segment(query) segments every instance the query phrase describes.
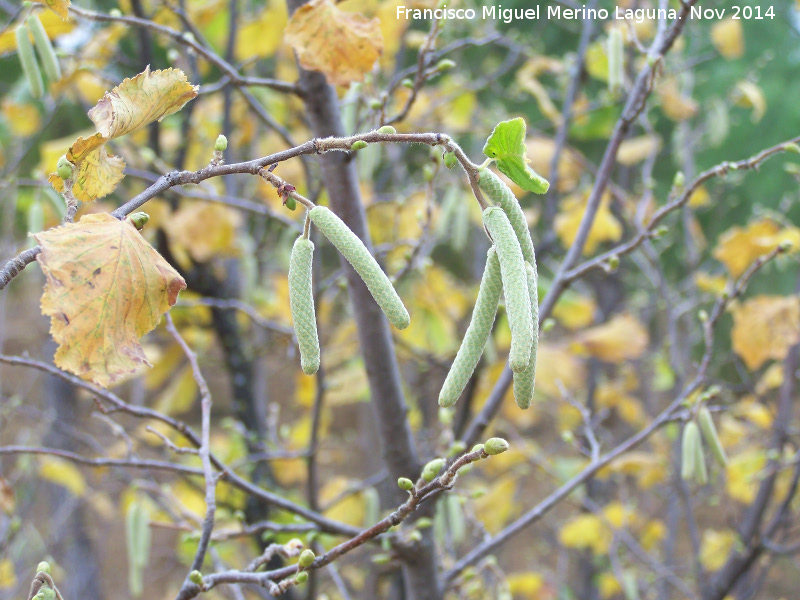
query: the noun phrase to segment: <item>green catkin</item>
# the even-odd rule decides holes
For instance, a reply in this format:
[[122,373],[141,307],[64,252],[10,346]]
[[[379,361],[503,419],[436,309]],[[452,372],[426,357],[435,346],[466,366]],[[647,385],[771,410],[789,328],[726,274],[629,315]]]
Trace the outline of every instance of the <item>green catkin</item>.
[[299,237],[294,244],[291,253],[288,273],[290,308],[297,338],[301,360],[301,366],[304,373],[311,375],[318,371],[320,364],[320,351],[313,296],[312,281],[312,262],[314,246],[313,242],[303,237]]
[[698,448],[702,451],[700,437],[700,433],[697,425],[694,421],[690,421],[685,425],[682,436],[681,476],[684,481],[689,481],[693,479],[698,475],[697,471],[698,465],[696,459]]
[[491,247],[487,254],[487,260],[471,320],[456,356],[439,394],[439,405],[443,407],[452,406],[458,399],[466,386],[480,359],[493,326],[502,289],[500,266],[495,248]]
[[525,370],[529,365],[533,343],[533,325],[530,295],[528,285],[528,277],[520,245],[505,212],[500,207],[489,207],[483,211],[483,219],[487,230],[495,243],[500,266],[508,320],[511,333],[511,347],[509,355],[509,363],[512,370],[517,373]]
[[698,412],[697,418],[699,426],[704,438],[708,445],[714,458],[720,466],[725,467],[727,464],[727,457],[718,435],[710,412],[706,406],[702,406]]
[[27,24],[30,30],[33,35],[34,41],[44,72],[51,83],[61,80],[61,71],[59,63],[52,45],[42,24],[37,15],[31,14],[27,19]]
[[531,301],[533,328],[533,341],[530,360],[527,368],[523,371],[513,375],[513,387],[515,400],[519,408],[524,409],[529,408],[532,402],[535,388],[536,361],[538,350],[539,327],[538,284],[538,279],[536,263],[531,264],[526,261],[526,270],[528,277],[528,289]]
[[309,217],[317,227],[350,263],[365,283],[372,295],[391,323],[398,329],[403,329],[409,326],[410,320],[409,314],[388,278],[363,243],[346,225],[341,219],[326,207],[317,206],[309,211]]
[[695,452],[694,456],[695,464],[695,478],[700,485],[705,485],[708,481],[708,473],[704,456],[702,440],[698,435],[698,441],[695,447]]
[[479,186],[487,195],[492,202],[501,207],[506,214],[516,235],[521,248],[524,260],[531,264],[535,264],[534,248],[525,216],[515,196],[508,186],[490,170],[486,169],[480,173]]
[[30,40],[28,27],[23,23],[16,30],[16,38],[18,54],[23,71],[28,81],[32,97],[38,98],[42,96],[44,92],[44,86],[41,74],[34,52],[33,46]]
[[147,565],[150,549],[150,536],[149,513],[146,507],[140,500],[136,499],[128,507],[125,518],[127,554],[128,552],[129,588],[132,596],[139,597],[142,592],[142,578],[143,570]]

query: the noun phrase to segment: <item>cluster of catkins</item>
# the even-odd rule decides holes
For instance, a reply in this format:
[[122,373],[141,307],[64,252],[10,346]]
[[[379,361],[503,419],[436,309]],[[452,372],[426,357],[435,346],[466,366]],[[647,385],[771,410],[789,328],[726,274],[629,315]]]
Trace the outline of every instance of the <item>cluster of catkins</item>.
[[[486,169],[480,172],[480,188],[494,204],[483,211],[484,224],[493,244],[490,248],[470,324],[440,393],[439,404],[444,407],[452,406],[460,396],[479,361],[492,329],[502,291],[505,297],[506,310],[512,338],[509,363],[514,375],[514,396],[519,407],[528,408],[532,402],[539,331],[537,277],[534,248],[524,215],[512,191],[492,172]],[[308,211],[310,220],[354,267],[391,323],[400,330],[410,325],[409,314],[390,281],[361,241],[335,214],[325,207],[317,206]],[[314,243],[302,235],[293,245],[289,269],[289,289],[290,305],[300,352],[302,369],[307,374],[315,374],[321,361],[312,289],[312,259]]]

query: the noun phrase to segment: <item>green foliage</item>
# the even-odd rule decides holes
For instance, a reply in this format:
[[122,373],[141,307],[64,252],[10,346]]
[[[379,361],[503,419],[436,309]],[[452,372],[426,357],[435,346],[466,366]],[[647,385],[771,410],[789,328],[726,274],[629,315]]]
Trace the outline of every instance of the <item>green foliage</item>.
[[486,156],[495,160],[499,170],[518,185],[525,190],[540,194],[546,193],[549,187],[549,183],[526,164],[526,154],[527,150],[524,142],[526,126],[522,117],[510,120],[502,122],[497,125],[485,143],[483,151]]

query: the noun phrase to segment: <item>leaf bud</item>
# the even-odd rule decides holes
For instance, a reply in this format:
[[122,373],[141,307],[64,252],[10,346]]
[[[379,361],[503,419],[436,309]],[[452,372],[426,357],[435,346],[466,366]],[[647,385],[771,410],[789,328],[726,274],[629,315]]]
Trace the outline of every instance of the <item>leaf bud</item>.
[[620,263],[620,259],[618,255],[614,254],[609,257],[608,262],[608,266],[611,271],[616,271],[614,270],[618,269]]
[[452,152],[446,152],[443,156],[443,161],[446,168],[451,169],[455,167],[458,161],[455,154]]
[[215,142],[214,150],[218,152],[222,152],[226,150],[228,145],[228,141],[225,135],[221,134],[220,133]]
[[676,171],[673,181],[673,187],[680,189],[684,187],[685,183],[685,174],[681,171]]
[[143,212],[137,212],[133,213],[128,217],[137,230],[141,231],[148,221],[150,217],[147,213]]
[[203,577],[199,570],[192,570],[189,575],[189,580],[193,583],[199,586],[203,587]]
[[295,198],[291,197],[292,196],[287,196],[285,200],[284,204],[286,208],[292,211],[296,210],[297,203],[296,202]]
[[423,169],[423,178],[425,182],[431,182],[433,179],[435,174],[435,170],[433,166],[429,164],[426,164]]
[[416,543],[422,541],[422,534],[418,529],[417,531],[416,529],[411,531],[408,535],[408,541]]
[[421,476],[423,480],[427,482],[431,482],[438,474],[446,461],[442,458],[437,458],[427,463],[423,468]]
[[404,477],[399,477],[397,483],[399,488],[403,490],[408,491],[413,490],[414,486],[413,482],[409,479]]
[[704,323],[708,321],[709,317],[708,313],[705,310],[701,309],[698,313],[698,317],[700,321]]
[[385,125],[383,126],[377,130],[378,133],[385,134],[395,134],[396,130],[393,126],[389,125]]
[[441,424],[448,426],[452,424],[455,415],[455,411],[451,408],[447,407],[440,407],[438,413],[438,417]]
[[314,562],[316,558],[315,554],[311,549],[306,549],[301,552],[298,563],[302,568],[307,568],[311,566]]
[[116,18],[122,17],[122,13],[118,8],[114,8],[109,11],[109,16]]
[[383,105],[382,101],[377,98],[373,98],[369,100],[368,105],[370,109],[375,110],[380,110]]
[[391,560],[391,556],[388,554],[383,553],[377,554],[372,556],[371,559],[372,563],[378,565],[383,565],[388,564]]
[[410,79],[406,78],[401,81],[401,85],[404,87],[411,89],[414,87],[414,82]]
[[66,157],[66,155],[62,155],[58,160],[57,165],[57,174],[62,180],[66,180],[71,178],[73,174],[73,167]]
[[664,225],[657,228],[653,231],[652,236],[655,239],[662,237],[668,233],[669,229],[669,227],[665,225]]
[[49,574],[51,573],[51,568],[50,564],[46,561],[41,561],[37,566],[36,571],[39,572],[43,572]]
[[457,64],[452,60],[448,59],[444,59],[439,61],[436,65],[436,70],[443,73],[448,71],[454,68]]
[[368,143],[366,141],[360,140],[356,140],[351,146],[351,150],[355,151],[363,149],[367,147]]
[[551,330],[555,327],[556,323],[555,319],[551,318],[546,318],[540,327],[540,332],[545,333]]
[[785,240],[781,242],[780,243],[778,247],[779,251],[784,253],[787,252],[792,249],[793,245],[793,243],[789,240]]
[[302,584],[307,583],[309,576],[308,572],[303,571],[296,574],[294,581],[297,585]]
[[489,456],[496,455],[503,453],[509,449],[509,443],[504,439],[496,437],[487,440],[484,444],[484,450]]
[[800,154],[800,146],[797,145],[799,144],[793,143],[788,143],[783,146],[784,151],[793,153],[798,154]]
[[166,55],[167,61],[171,64],[176,64],[180,59],[180,52],[175,48],[168,48]]
[[477,444],[472,448],[471,453],[476,452],[483,451],[484,449],[484,444]]
[[418,529],[425,529],[431,527],[433,524],[433,520],[428,517],[420,517],[415,523],[415,527]]

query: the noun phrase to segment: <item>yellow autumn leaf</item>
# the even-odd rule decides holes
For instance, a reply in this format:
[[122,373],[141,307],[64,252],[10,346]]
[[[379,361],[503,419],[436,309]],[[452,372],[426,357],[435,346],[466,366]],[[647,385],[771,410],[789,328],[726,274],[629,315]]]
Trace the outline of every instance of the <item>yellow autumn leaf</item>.
[[[88,113],[98,132],[88,138],[79,137],[67,152],[67,158],[77,169],[74,179],[73,193],[78,200],[88,202],[109,194],[123,178],[124,162],[121,158],[109,155],[105,147],[105,143],[178,111],[198,93],[198,87],[188,83],[185,74],[177,69],[160,70],[151,72],[148,67],[143,72],[132,78],[128,78],[105,95]],[[59,192],[63,191],[64,181],[54,172],[49,178],[50,184]]]
[[565,348],[548,342],[542,341],[539,346],[537,361],[536,388],[537,392],[551,397],[560,396],[559,384],[568,390],[578,390],[585,380],[585,365],[579,358]]
[[[356,526],[363,525],[366,502],[362,493],[358,492],[345,494],[352,483],[343,477],[335,477],[323,485],[320,491],[320,500],[322,505],[330,505],[323,513],[327,518]],[[329,504],[336,501],[334,505]]]
[[755,370],[769,359],[783,360],[791,347],[800,341],[800,299],[796,296],[773,296],[761,295],[732,307],[733,318],[732,343],[733,349],[742,359],[748,369]]
[[170,416],[178,415],[189,411],[192,407],[198,395],[198,387],[190,365],[186,365],[178,372],[173,371],[170,377],[169,382],[166,388],[158,397],[154,406],[155,410]]
[[716,571],[724,565],[730,551],[734,546],[738,538],[735,532],[730,530],[726,530],[720,531],[711,529],[707,529],[703,533],[700,551],[700,560],[703,566],[709,571]]
[[[555,148],[554,140],[544,137],[535,136],[526,139],[526,153],[530,160],[530,166],[544,178],[550,178],[550,168]],[[564,148],[559,158],[558,167],[559,176],[558,187],[558,192],[567,192],[573,190],[577,185],[583,169],[580,154],[572,148]]]
[[763,395],[767,393],[771,390],[779,388],[784,382],[783,363],[777,362],[769,366],[764,372],[756,385],[755,392],[759,395]]
[[606,323],[587,330],[578,337],[576,343],[583,351],[606,362],[621,362],[625,360],[638,358],[645,350],[649,342],[649,337],[646,329],[635,316],[628,314],[619,314]]
[[546,117],[556,126],[560,126],[562,121],[562,117],[560,112],[553,102],[545,88],[537,78],[530,73],[520,73],[517,77],[517,81],[522,89],[531,94],[536,100],[540,111]]
[[285,40],[296,53],[299,63],[304,69],[321,71],[332,85],[347,85],[352,82],[362,80],[365,74],[369,72],[383,51],[383,40],[378,18],[368,20],[359,14],[342,11],[330,0],[311,0],[296,11],[290,19],[285,31]]
[[508,584],[510,593],[515,597],[530,598],[535,598],[536,596],[543,587],[545,583],[544,577],[540,573],[530,572],[522,572],[509,574],[506,579]]
[[635,478],[640,488],[647,489],[665,480],[668,474],[664,460],[660,457],[654,454],[642,451],[633,451],[625,454],[600,471],[597,476],[604,478],[614,473],[631,476]]
[[672,121],[682,121],[690,118],[696,115],[699,108],[697,102],[690,97],[684,95],[680,92],[677,81],[673,76],[665,79],[659,87],[657,92],[661,102],[661,107],[665,115]]
[[[731,416],[744,419],[752,423],[764,431],[771,429],[774,418],[772,413],[767,406],[761,403],[752,395],[747,395],[731,407],[729,412]],[[778,367],[782,366],[781,363],[775,363]]]
[[766,458],[764,450],[760,448],[751,448],[729,458],[726,474],[726,491],[731,498],[745,504],[751,503],[755,498],[760,482],[760,475],[766,463]]
[[5,97],[2,103],[2,114],[12,133],[17,137],[26,137],[36,133],[39,129],[41,121],[39,113],[35,105],[31,103],[16,103]]
[[0,476],[0,510],[9,515],[13,513],[16,507],[15,494],[14,490],[8,480]]
[[667,528],[663,521],[656,519],[646,522],[639,535],[639,540],[643,548],[648,551],[654,549],[662,540],[666,538],[667,532]]
[[693,208],[700,208],[706,206],[710,203],[710,195],[707,190],[706,187],[701,185],[696,188],[690,197],[688,201],[688,205]]
[[565,292],[559,299],[553,311],[553,316],[563,326],[573,331],[590,325],[593,321],[596,305],[593,299],[587,296],[581,296],[575,293]]
[[607,81],[609,72],[608,61],[608,55],[605,46],[602,42],[598,41],[593,43],[588,46],[585,57],[585,67],[590,76],[601,81]]
[[86,482],[81,472],[75,464],[65,459],[58,457],[45,455],[38,458],[38,473],[41,478],[66,488],[75,496],[82,497],[86,490]]
[[721,235],[712,255],[726,266],[731,276],[738,277],[759,257],[773,250],[784,241],[792,242],[793,249],[800,248],[800,229],[793,227],[783,227],[771,219],[763,218],[743,228],[739,227],[733,227]]
[[474,501],[474,509],[477,516],[489,532],[498,532],[512,518],[519,513],[521,504],[514,501],[518,478],[513,474],[494,481],[489,491],[484,495]]
[[622,586],[612,572],[607,571],[600,574],[597,584],[600,595],[603,600],[607,600],[623,592]]
[[282,32],[286,25],[288,17],[285,3],[272,1],[260,14],[254,17],[241,26],[236,37],[236,45],[235,54],[237,62],[244,62],[256,58],[270,57],[275,52],[282,42]]
[[0,589],[9,589],[13,588],[17,585],[17,581],[14,564],[10,559],[6,558],[0,560]]
[[47,279],[41,304],[43,314],[51,317],[51,336],[60,345],[54,358],[57,366],[103,386],[113,384],[126,375],[136,373],[142,365],[149,365],[138,339],[157,325],[163,313],[176,303],[178,292],[186,287],[184,280],[144,239],[128,219],[121,221],[105,213],[84,215],[78,223],[72,223],[34,235],[42,249],[37,259]]
[[711,40],[714,46],[723,57],[728,60],[739,58],[744,54],[744,41],[743,30],[740,19],[727,18],[719,21],[714,24],[711,29]]
[[751,122],[755,123],[759,122],[766,112],[766,100],[761,88],[754,83],[746,80],[742,80],[737,83],[732,93],[732,100],[735,105],[740,107],[752,109],[751,116]]
[[[560,212],[555,217],[554,228],[563,246],[568,247],[574,242],[585,211],[586,202],[588,194],[573,194],[563,200]],[[622,225],[611,212],[609,205],[609,197],[606,193],[601,201],[585,244],[583,250],[584,255],[591,255],[600,243],[608,241],[618,241],[622,235]]]
[[575,516],[568,520],[559,530],[558,537],[561,544],[568,548],[579,549],[590,549],[596,554],[606,554],[609,548],[612,537],[612,533],[600,517],[593,514],[586,513]]
[[650,156],[658,153],[661,147],[662,143],[661,137],[655,134],[647,134],[636,137],[627,139],[621,143],[617,155],[617,161],[621,164],[627,166],[631,166],[643,161]]
[[168,232],[170,242],[186,250],[195,262],[206,262],[217,256],[229,257],[238,255],[239,251],[237,244],[237,230],[241,221],[240,213],[218,203],[190,201],[182,203],[179,209],[171,217]]
[[700,291],[718,295],[722,293],[726,287],[727,283],[727,277],[720,275],[712,275],[703,271],[697,271],[694,275],[694,281]]
[[71,0],[40,0],[39,4],[40,3],[45,5],[56,14],[63,20],[66,20],[68,17],[68,9],[71,3]]

